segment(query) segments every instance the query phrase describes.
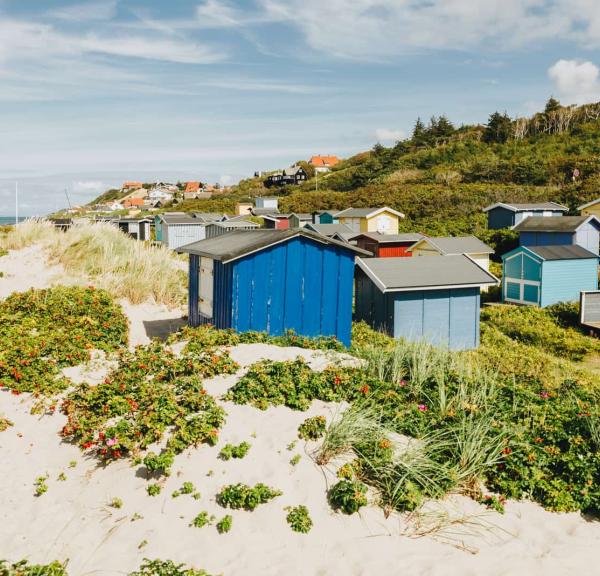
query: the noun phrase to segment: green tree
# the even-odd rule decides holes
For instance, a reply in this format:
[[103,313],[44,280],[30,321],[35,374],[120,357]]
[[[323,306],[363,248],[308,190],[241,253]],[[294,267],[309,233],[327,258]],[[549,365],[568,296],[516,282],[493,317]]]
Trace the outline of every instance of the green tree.
[[512,121],[506,113],[502,114],[495,112],[490,115],[484,134],[483,138],[485,142],[490,143],[494,142],[503,143],[509,139],[511,135]]
[[553,97],[550,97],[546,104],[544,112],[546,114],[548,114],[557,110],[561,108],[561,105],[559,101]]

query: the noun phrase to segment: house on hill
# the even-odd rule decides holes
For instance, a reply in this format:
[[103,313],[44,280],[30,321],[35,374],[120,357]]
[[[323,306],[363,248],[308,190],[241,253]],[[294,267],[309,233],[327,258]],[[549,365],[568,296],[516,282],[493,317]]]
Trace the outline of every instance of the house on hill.
[[582,292],[598,290],[598,255],[578,245],[562,245],[560,246],[520,246],[502,256],[503,265],[502,296],[504,302],[545,307],[563,301],[578,301]]
[[300,166],[292,166],[282,171],[276,172],[268,176],[265,181],[265,186],[269,187],[274,186],[296,185],[300,184],[308,179],[308,176],[305,170]]
[[600,219],[600,197],[577,208],[582,216],[595,216]]
[[255,197],[255,208],[260,209],[278,210],[278,197]]
[[340,162],[339,158],[333,155],[327,156],[315,155],[317,156],[312,156],[309,163],[318,173],[328,172],[336,165]]
[[303,230],[255,230],[235,231],[180,247],[177,252],[189,254],[189,323],[193,326],[208,322],[221,329],[231,328],[239,332],[254,331],[265,331],[272,335],[280,335],[289,330],[301,335],[312,337],[334,336],[348,347],[351,334],[353,284],[355,256],[365,254],[361,249]]
[[482,210],[487,213],[488,229],[494,229],[511,228],[518,224],[525,219],[532,216],[547,217],[559,217],[564,215],[568,211],[568,207],[559,204],[554,202],[534,203],[505,203],[499,202],[486,207]]
[[145,203],[145,199],[143,198],[138,198],[134,197],[132,198],[128,198],[122,201],[122,204],[123,208],[127,209],[136,208],[141,208],[143,207]]
[[559,218],[529,217],[513,228],[519,233],[520,244],[524,246],[575,245],[579,245],[595,254],[599,254],[600,242],[600,220],[592,215],[584,216],[566,216]]
[[337,216],[339,210],[319,210],[312,213],[312,219],[313,223],[318,224],[338,224],[339,222]]
[[130,181],[126,181],[128,182],[124,182],[121,188],[123,190],[127,190],[138,189],[143,188],[143,184],[142,182]]
[[498,279],[464,255],[438,256],[426,258],[358,258],[357,263],[355,297],[355,318],[366,322],[376,330],[380,330],[396,338],[403,338],[410,341],[425,341],[434,345],[444,345],[454,350],[470,349],[479,347],[480,287],[498,284]]
[[336,218],[340,224],[345,224],[357,233],[373,232],[377,232],[381,234],[398,234],[399,224],[399,220],[404,218],[404,214],[388,207],[383,207],[379,208],[349,208],[338,212]]
[[391,234],[367,233],[360,233],[362,234],[350,236],[349,240],[358,246],[372,253],[374,257],[379,257],[383,258],[390,257],[411,257],[413,254],[409,250],[415,243],[424,238],[423,234],[415,233]]
[[485,270],[489,270],[489,256],[495,252],[492,248],[474,236],[454,237],[430,237],[424,236],[414,244],[408,250],[414,257],[425,256],[434,256],[441,255],[445,256],[454,255],[467,255],[480,266]]

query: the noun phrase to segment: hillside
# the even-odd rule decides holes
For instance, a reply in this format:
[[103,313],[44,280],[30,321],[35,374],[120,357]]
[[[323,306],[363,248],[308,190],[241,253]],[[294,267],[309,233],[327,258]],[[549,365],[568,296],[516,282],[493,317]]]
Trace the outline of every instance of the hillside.
[[[481,209],[492,202],[501,200],[517,202],[552,200],[568,205],[573,211],[580,204],[597,196],[600,188],[600,103],[581,107],[563,107],[551,99],[545,111],[527,119],[512,120],[505,115],[494,113],[486,126],[464,126],[457,129],[444,117],[433,118],[427,127],[418,119],[412,137],[388,148],[378,144],[370,151],[359,154],[340,163],[331,173],[319,177],[317,193],[314,178],[301,186],[278,190],[266,189],[257,178],[242,181],[233,191],[247,195],[265,193],[282,195],[281,208],[285,211],[309,212],[313,210],[350,206],[359,207],[385,204],[402,211],[406,216],[402,228],[440,234],[453,234],[479,232],[485,229],[485,219]],[[573,182],[573,172],[576,168],[580,173]]]
[[[427,125],[417,119],[412,136],[389,148],[378,144],[371,150],[356,155],[338,164],[330,173],[311,178],[303,185],[268,189],[264,184],[265,177],[244,179],[227,194],[221,194],[209,200],[188,200],[177,203],[177,210],[233,212],[236,202],[267,194],[280,196],[281,211],[308,212],[319,209],[388,205],[405,213],[406,217],[401,226],[403,230],[416,230],[432,234],[454,234],[475,233],[489,240],[482,208],[496,201],[524,202],[553,200],[569,206],[572,211],[579,205],[598,196],[600,189],[600,103],[576,107],[565,107],[550,98],[544,111],[527,118],[510,119],[506,114],[492,113],[486,125],[455,127],[445,116],[433,117]],[[115,192],[111,191],[90,204],[106,199]]]

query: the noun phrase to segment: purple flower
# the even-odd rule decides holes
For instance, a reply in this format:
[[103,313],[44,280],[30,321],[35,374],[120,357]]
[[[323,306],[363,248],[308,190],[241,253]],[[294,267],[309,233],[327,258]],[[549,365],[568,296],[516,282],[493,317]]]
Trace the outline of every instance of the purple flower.
[[117,444],[117,439],[115,438],[110,438],[112,439],[108,439],[106,443],[108,445],[106,446],[111,446],[111,447]]
[[419,404],[418,406],[418,410],[422,412],[424,412],[428,410],[428,408],[427,406],[423,404]]

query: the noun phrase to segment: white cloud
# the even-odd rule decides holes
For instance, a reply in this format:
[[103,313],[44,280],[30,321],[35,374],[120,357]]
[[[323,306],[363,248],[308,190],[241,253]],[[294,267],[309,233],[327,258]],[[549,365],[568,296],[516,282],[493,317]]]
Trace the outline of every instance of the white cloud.
[[154,36],[134,36],[116,35],[109,32],[102,35],[97,33],[73,34],[59,31],[50,25],[9,19],[0,17],[0,63],[12,59],[21,61],[29,59],[37,63],[45,61],[49,58],[59,56],[76,57],[87,54],[97,53],[119,57],[130,57],[189,64],[208,64],[225,60],[225,54],[210,47],[186,40],[167,39]]
[[72,183],[71,190],[75,195],[85,194],[89,194],[91,192],[95,192],[97,193],[107,189],[107,185],[104,181],[94,180],[92,181],[76,181]]
[[600,70],[595,64],[589,61],[568,60],[562,59],[549,68],[548,73],[550,78],[554,83],[557,91],[557,95],[565,104],[582,104],[600,100]]
[[572,40],[588,47],[600,46],[600,3],[595,0],[487,0],[475,3],[471,0],[327,0],[261,0],[263,8],[271,17],[286,20],[293,26],[297,26],[313,49],[339,57],[368,60],[377,59],[385,60],[397,55],[441,49],[461,50],[482,46],[504,49],[526,45],[539,41]]
[[387,143],[392,143],[404,139],[406,135],[402,130],[395,130],[383,128],[379,128],[375,130],[375,136],[378,142]]
[[241,14],[234,8],[227,3],[220,0],[206,0],[198,6],[196,12],[197,18],[203,26],[219,28],[220,27],[230,27],[239,25],[242,20]]
[[68,21],[81,22],[109,20],[115,17],[118,0],[98,0],[61,7],[48,11],[47,15],[53,18]]

